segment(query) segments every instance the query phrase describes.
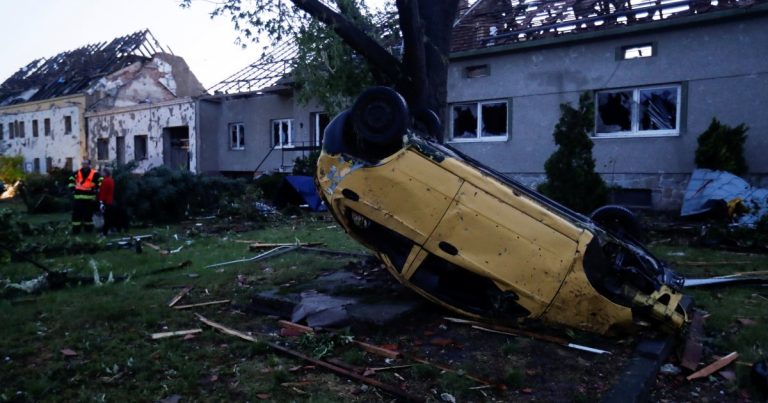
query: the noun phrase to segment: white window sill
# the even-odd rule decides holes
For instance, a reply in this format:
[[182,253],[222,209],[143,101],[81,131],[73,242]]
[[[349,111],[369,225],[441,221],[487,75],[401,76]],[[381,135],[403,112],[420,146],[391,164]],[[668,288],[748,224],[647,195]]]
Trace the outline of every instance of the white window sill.
[[244,151],[245,149],[245,147],[242,147],[238,148],[230,148],[230,151]]
[[666,137],[679,137],[680,133],[676,131],[674,132],[652,132],[648,133],[630,132],[610,133],[600,134],[596,134],[590,137],[593,139],[607,139],[630,138],[643,138]]
[[470,143],[493,142],[504,142],[508,140],[508,136],[495,136],[491,137],[466,138],[451,139],[447,143]]
[[275,149],[290,149],[295,147],[295,145],[291,144],[287,144],[283,145],[279,145],[275,146]]

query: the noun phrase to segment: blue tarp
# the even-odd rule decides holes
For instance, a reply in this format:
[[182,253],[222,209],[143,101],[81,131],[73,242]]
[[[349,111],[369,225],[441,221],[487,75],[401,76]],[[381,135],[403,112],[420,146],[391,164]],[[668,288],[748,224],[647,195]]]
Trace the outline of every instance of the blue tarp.
[[314,179],[309,176],[286,176],[282,186],[281,193],[287,191],[286,187],[290,187],[303,201],[303,203],[308,205],[309,209],[313,211],[326,211],[327,209],[317,193],[314,183]]

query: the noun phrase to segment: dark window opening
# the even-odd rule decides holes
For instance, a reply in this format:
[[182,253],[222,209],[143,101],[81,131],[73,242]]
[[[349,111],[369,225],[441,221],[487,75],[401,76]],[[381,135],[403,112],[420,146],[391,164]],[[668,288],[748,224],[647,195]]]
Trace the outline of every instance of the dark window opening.
[[292,147],[292,119],[281,119],[272,121],[272,127],[273,147]]
[[673,86],[646,88],[637,88],[623,90],[596,92],[596,107],[595,126],[597,135],[613,134],[632,135],[674,135],[679,133],[679,121],[681,88],[678,84]]
[[51,125],[50,120],[49,118],[45,118],[44,121],[44,134],[45,136],[49,136],[51,133]]
[[9,122],[8,125],[9,139],[11,139],[15,138],[15,123],[13,122]]
[[476,108],[474,104],[466,104],[462,105],[455,105],[453,108],[453,139],[469,138],[473,138],[477,137],[477,121]]
[[45,168],[46,172],[52,172],[50,171],[54,168],[53,167],[52,157],[47,157],[46,160],[46,166]]
[[469,66],[465,68],[465,76],[468,78],[476,78],[490,76],[490,68],[486,63],[485,65],[481,65]]
[[4,130],[5,126],[1,124],[0,125],[0,140],[3,140],[4,138]]
[[34,158],[33,161],[33,169],[35,173],[39,173],[41,172],[40,159],[38,158]]
[[134,135],[134,160],[144,160],[148,158],[148,135]]
[[482,115],[482,136],[502,136],[507,134],[507,108],[506,103],[489,103],[487,104],[482,104],[481,117]]
[[65,134],[69,134],[72,133],[72,121],[71,116],[67,115],[68,116],[64,116],[64,121],[65,131],[64,129]]
[[32,133],[33,137],[38,137],[39,135],[38,119],[37,121],[36,119],[32,121]]
[[677,91],[673,88],[656,88],[658,89],[642,90],[639,91],[640,101],[640,130],[671,130],[677,128]]
[[311,114],[310,118],[311,120],[311,128],[312,132],[311,135],[315,146],[321,146],[324,138],[325,130],[330,122],[330,118],[328,114],[321,112],[316,112]]
[[18,122],[17,123],[17,127],[18,133],[17,137],[25,138],[25,123],[24,121],[20,121]]
[[67,171],[73,171],[73,158],[70,157],[65,159],[65,165],[64,169]]
[[608,133],[630,131],[631,129],[632,91],[621,91],[617,92],[598,93],[597,98],[598,112],[597,133]]
[[244,137],[244,125],[241,123],[230,123],[229,125],[230,145],[230,149],[235,150],[245,150]]
[[100,139],[97,139],[97,160],[104,161],[109,160],[109,149],[108,151],[109,144],[109,140],[104,138]]

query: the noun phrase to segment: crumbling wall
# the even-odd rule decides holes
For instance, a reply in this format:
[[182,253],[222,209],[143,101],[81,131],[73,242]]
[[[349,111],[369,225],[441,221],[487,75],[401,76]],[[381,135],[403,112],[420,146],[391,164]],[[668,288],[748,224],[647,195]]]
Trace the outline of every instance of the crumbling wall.
[[[75,96],[11,106],[0,108],[0,123],[3,127],[0,143],[0,154],[5,155],[22,155],[24,159],[25,170],[31,172],[35,170],[35,159],[38,159],[39,172],[45,172],[51,168],[64,168],[70,159],[73,168],[77,168],[81,161],[81,157],[84,153],[82,140],[85,136],[82,121],[85,99],[81,96]],[[12,121],[15,126],[20,122],[24,122],[24,136],[20,138],[19,133],[10,139],[9,125]],[[50,120],[50,130],[47,136],[45,130],[45,118]],[[65,117],[70,117],[70,131],[66,132]],[[37,121],[37,137],[33,133],[34,121]],[[50,157],[50,167],[47,165]]]
[[[196,143],[197,133],[195,114],[195,105],[193,100],[189,98],[165,102],[145,104],[86,114],[89,136],[88,142],[89,156],[96,164],[101,165],[109,164],[117,159],[117,138],[123,137],[125,146],[123,160],[127,162],[135,159],[138,136],[147,136],[147,151],[145,159],[138,160],[137,173],[142,173],[150,169],[164,164],[164,148],[163,129],[167,128],[187,126],[189,133],[189,143],[190,163],[189,170],[196,172],[197,168]],[[98,160],[98,139],[106,139],[108,143],[107,159]]]

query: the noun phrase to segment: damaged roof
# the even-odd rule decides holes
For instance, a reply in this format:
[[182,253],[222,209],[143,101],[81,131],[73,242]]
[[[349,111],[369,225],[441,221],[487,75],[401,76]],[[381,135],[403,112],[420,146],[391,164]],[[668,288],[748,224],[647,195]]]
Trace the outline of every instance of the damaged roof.
[[215,94],[232,94],[246,92],[268,90],[288,79],[292,70],[292,63],[298,52],[298,48],[294,41],[284,41],[274,46],[271,51],[266,53],[257,61],[247,66],[231,76],[209,88],[208,92]]
[[154,37],[149,30],[143,30],[105,42],[86,45],[77,49],[60,53],[52,57],[37,59],[20,69],[0,85],[0,106],[16,104],[47,99],[80,93],[94,80],[118,70],[137,61],[149,60],[155,53],[166,52]]
[[584,32],[599,31],[668,19],[736,8],[745,8],[768,1],[764,0],[479,0],[455,22],[451,52],[459,52],[511,44]]

